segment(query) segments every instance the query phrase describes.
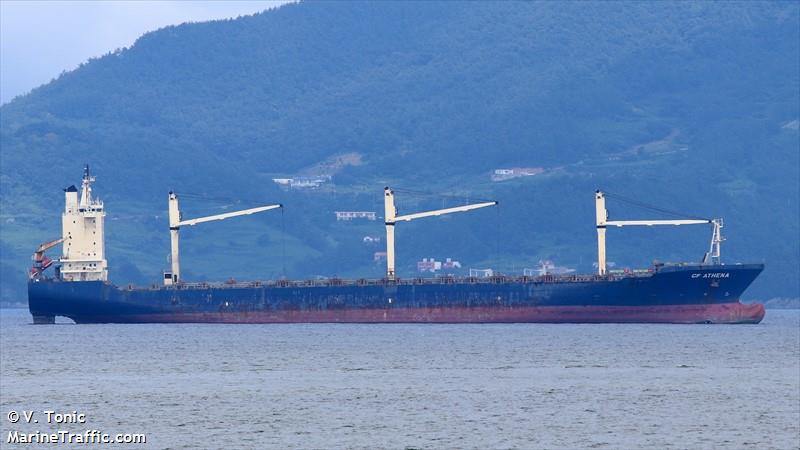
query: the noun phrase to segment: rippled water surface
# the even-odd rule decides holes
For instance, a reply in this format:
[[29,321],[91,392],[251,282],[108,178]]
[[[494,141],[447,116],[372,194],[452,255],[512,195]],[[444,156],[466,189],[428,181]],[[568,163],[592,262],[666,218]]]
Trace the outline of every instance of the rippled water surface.
[[[1,310],[0,315],[0,397],[3,449],[10,431],[99,430],[108,433],[146,433],[148,448],[357,448],[673,448],[788,449],[800,447],[800,311],[769,310],[762,325],[528,325],[76,325],[32,326],[26,310]],[[61,425],[9,423],[7,413],[32,409],[43,420],[42,410],[85,412],[86,424]]]

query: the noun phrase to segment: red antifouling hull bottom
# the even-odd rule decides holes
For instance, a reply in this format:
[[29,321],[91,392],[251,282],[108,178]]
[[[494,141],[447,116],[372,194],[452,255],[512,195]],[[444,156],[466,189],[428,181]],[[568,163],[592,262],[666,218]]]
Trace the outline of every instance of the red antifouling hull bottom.
[[713,323],[728,324],[759,323],[766,313],[762,304],[725,303],[704,305],[622,306],[569,306],[547,307],[457,307],[423,308],[349,309],[261,311],[241,312],[173,313],[138,315],[123,315],[112,317],[76,317],[76,322],[195,323],[679,323]]

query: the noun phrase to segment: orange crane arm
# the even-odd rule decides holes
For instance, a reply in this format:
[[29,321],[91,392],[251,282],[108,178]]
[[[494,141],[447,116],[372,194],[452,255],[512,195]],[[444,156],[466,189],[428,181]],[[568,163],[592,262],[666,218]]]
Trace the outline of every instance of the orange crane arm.
[[42,261],[43,257],[45,251],[63,242],[65,238],[59,238],[42,244],[35,250],[33,259],[38,262]]

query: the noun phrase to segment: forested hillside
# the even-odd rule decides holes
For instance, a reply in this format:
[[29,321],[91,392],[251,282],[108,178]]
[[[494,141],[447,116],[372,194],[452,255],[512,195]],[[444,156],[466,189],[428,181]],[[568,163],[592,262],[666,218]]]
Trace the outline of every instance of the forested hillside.
[[[142,36],[132,47],[96,58],[0,108],[1,267],[3,301],[24,300],[25,271],[35,246],[60,234],[61,189],[79,181],[83,163],[92,164],[98,194],[106,201],[108,255],[111,278],[117,283],[158,281],[169,251],[165,201],[169,189],[181,193],[186,218],[275,200],[286,204],[285,212],[201,225],[183,232],[184,275],[197,279],[380,275],[383,268],[372,259],[383,243],[364,243],[365,236],[382,237],[382,189],[386,184],[416,192],[397,194],[400,211],[440,207],[482,197],[500,200],[500,208],[399,225],[397,231],[399,275],[416,276],[416,261],[424,257],[459,259],[465,269],[491,267],[511,274],[546,258],[584,273],[594,270],[595,246],[593,191],[597,188],[690,215],[725,218],[723,258],[726,262],[766,262],[768,268],[748,293],[748,298],[800,297],[800,133],[800,7],[797,2],[756,3],[468,2],[302,2],[240,19],[168,27]],[[646,266],[653,261],[700,260],[712,232],[706,227],[609,231],[609,258],[620,267]],[[281,189],[272,178],[311,177],[332,176],[317,189]],[[495,169],[541,168],[543,172],[500,182],[489,178]],[[616,218],[660,218],[611,200],[608,210]],[[336,221],[334,210],[378,211],[377,221]]]

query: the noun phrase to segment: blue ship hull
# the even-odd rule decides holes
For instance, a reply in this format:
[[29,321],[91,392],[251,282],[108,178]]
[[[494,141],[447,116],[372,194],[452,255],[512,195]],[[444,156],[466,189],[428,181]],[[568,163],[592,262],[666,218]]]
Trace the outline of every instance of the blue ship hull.
[[436,323],[543,322],[741,323],[758,323],[764,316],[763,305],[739,303],[740,296],[765,267],[761,264],[741,265],[686,265],[662,266],[645,273],[563,276],[419,279],[391,281],[373,280],[280,281],[227,284],[183,283],[171,287],[125,288],[99,281],[64,282],[52,279],[32,280],[29,284],[29,308],[35,323],[53,323],[55,316],[65,316],[79,323],[150,323],[155,322],[258,323],[335,322],[369,323],[427,322]]

